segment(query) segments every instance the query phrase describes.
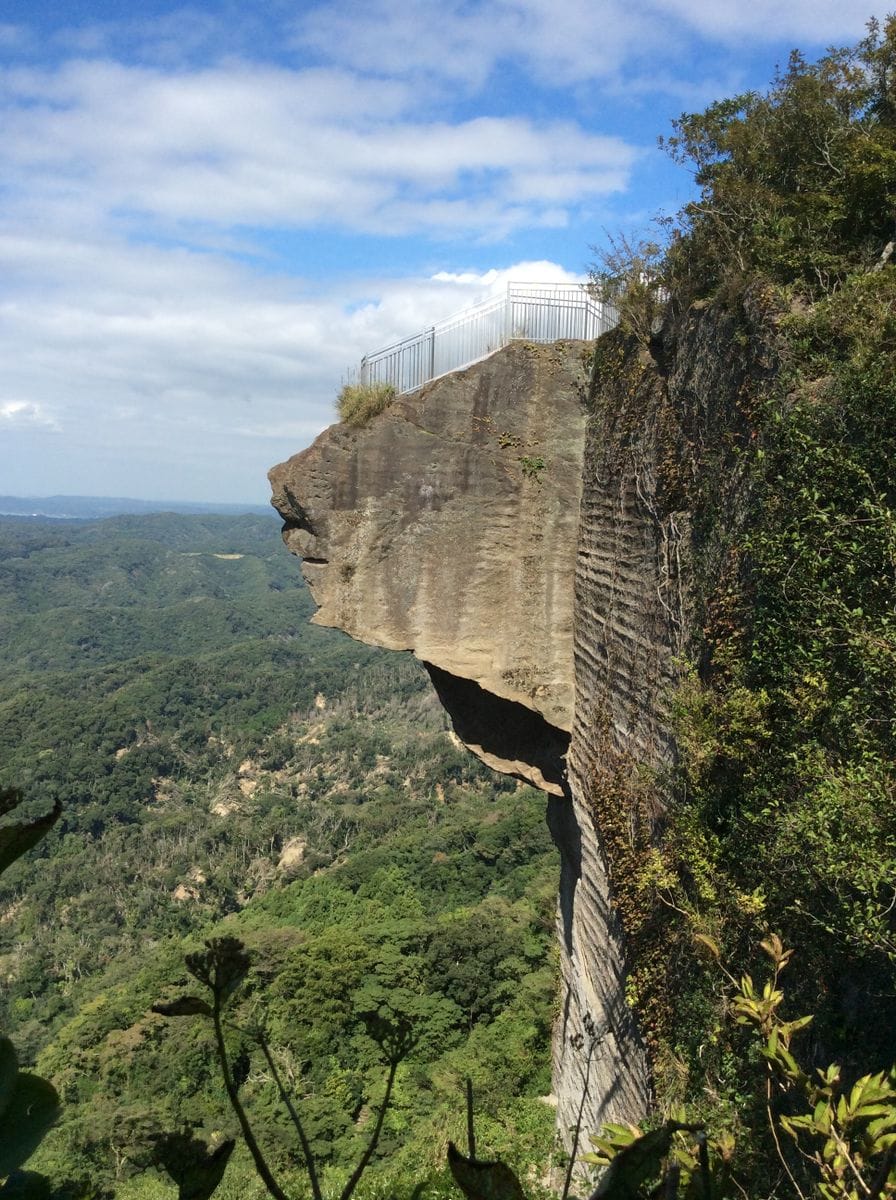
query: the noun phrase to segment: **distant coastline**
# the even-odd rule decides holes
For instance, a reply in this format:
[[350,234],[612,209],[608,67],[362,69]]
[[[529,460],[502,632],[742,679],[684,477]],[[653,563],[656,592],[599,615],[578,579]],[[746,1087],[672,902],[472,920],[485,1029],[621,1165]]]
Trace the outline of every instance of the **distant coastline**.
[[211,515],[269,514],[275,520],[278,515],[266,504],[246,504],[176,501],[153,501],[130,498],[56,495],[47,497],[0,496],[0,516],[61,520],[90,520],[122,515],[136,515],[166,512],[182,514]]

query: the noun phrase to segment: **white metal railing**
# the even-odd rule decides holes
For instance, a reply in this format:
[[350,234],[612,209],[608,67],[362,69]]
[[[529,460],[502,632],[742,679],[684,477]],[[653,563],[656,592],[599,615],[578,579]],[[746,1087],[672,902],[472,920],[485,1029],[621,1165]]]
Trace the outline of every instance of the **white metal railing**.
[[618,324],[618,314],[614,306],[594,297],[580,284],[529,284],[509,283],[505,294],[486,300],[411,336],[363,358],[358,377],[361,384],[391,383],[399,394],[414,391],[430,380],[472,364],[502,348],[514,339],[548,343],[559,340],[592,340]]

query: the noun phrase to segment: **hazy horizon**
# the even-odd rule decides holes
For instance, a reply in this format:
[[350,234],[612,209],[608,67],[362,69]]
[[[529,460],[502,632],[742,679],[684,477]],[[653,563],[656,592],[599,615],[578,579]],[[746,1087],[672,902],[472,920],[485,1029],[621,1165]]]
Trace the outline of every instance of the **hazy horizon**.
[[[15,495],[0,495],[0,516],[41,516],[56,517],[64,514],[52,511],[20,512],[21,507],[34,505],[60,509],[66,505],[84,508],[105,509],[112,515],[138,514],[143,511],[147,512],[216,510],[225,513],[269,511],[274,518],[278,515],[268,501],[234,501],[226,498],[197,501],[169,496],[143,497],[89,494]],[[74,513],[65,515],[77,516],[82,514]]]

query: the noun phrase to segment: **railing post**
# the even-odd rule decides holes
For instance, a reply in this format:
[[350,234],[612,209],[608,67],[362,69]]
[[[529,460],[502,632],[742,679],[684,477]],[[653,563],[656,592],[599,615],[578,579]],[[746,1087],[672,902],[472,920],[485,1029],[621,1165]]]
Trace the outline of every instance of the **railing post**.
[[430,352],[429,379],[433,379],[435,376],[435,326],[430,327]]
[[365,355],[361,361],[359,375],[359,382],[361,386],[366,386],[369,382],[369,368],[367,355]]
[[512,326],[513,310],[512,291],[512,285],[508,282],[507,286],[505,316],[504,346],[509,344],[512,338],[513,329]]

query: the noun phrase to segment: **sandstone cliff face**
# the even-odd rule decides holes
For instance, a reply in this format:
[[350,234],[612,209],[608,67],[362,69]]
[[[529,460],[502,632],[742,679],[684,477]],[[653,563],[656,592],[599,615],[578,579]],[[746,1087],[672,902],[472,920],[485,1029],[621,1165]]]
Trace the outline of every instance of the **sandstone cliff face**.
[[[474,368],[431,384],[358,431],[335,426],[305,452],[271,472],[275,504],[284,517],[286,543],[305,558],[304,571],[320,608],[316,620],[380,645],[413,650],[427,665],[462,739],[494,766],[526,777],[552,793],[547,817],[561,853],[559,924],[563,997],[552,1050],[559,1131],[566,1137],[582,1111],[582,1129],[641,1117],[650,1105],[650,1048],[657,1044],[648,1000],[638,995],[640,1030],[627,1003],[629,956],[650,949],[626,905],[638,860],[633,847],[650,843],[666,803],[661,778],[675,758],[669,706],[699,613],[700,578],[720,569],[717,546],[706,530],[707,496],[717,525],[735,528],[746,485],[739,477],[737,446],[750,435],[744,397],[774,370],[762,333],[763,315],[748,306],[735,317],[720,310],[696,310],[670,323],[648,351],[615,330],[597,343],[586,421],[581,401],[582,347],[511,347]],[[545,459],[535,479],[522,469],[524,457]]]
[[272,470],[273,502],[284,518],[286,545],[303,558],[303,571],[318,605],[315,622],[338,627],[362,641],[414,653],[426,663],[460,737],[486,761],[560,795],[573,706],[573,585],[585,426],[583,343],[537,346],[515,343],[482,363],[432,383],[411,396],[400,398],[362,430],[334,425],[306,451]]
[[585,800],[570,791],[565,759],[574,718],[574,618],[590,348],[576,343],[544,347],[516,343],[481,363],[398,400],[362,430],[334,425],[304,452],[272,470],[273,503],[285,520],[284,541],[303,558],[303,571],[319,609],[314,619],[367,642],[413,652],[423,660],[461,738],[490,765],[526,778],[549,793],[548,821],[562,857],[559,911],[563,1005],[555,1035],[554,1056],[559,1128],[566,1136],[585,1093],[584,1127],[642,1116],[648,1103],[645,1055],[625,1001],[622,945],[609,900],[604,863]]
[[[674,693],[692,653],[704,582],[721,572],[726,537],[737,527],[749,483],[742,477],[738,449],[750,435],[749,404],[774,373],[774,353],[767,334],[768,318],[749,298],[743,312],[696,308],[668,322],[648,350],[616,330],[598,342],[589,403],[575,585],[575,710],[568,762],[572,810],[569,822],[580,844],[581,870],[573,893],[561,896],[567,993],[564,1024],[555,1034],[554,1065],[561,1129],[574,1124],[586,1070],[588,1046],[594,1045],[582,1128],[644,1111],[650,1100],[649,1064],[663,1030],[652,1009],[670,966],[663,958],[662,934],[650,929],[650,915],[631,911],[632,879],[640,864],[638,850],[659,837],[667,797],[663,781],[676,758],[670,711]],[[639,1025],[623,999],[632,967],[636,974]]]

